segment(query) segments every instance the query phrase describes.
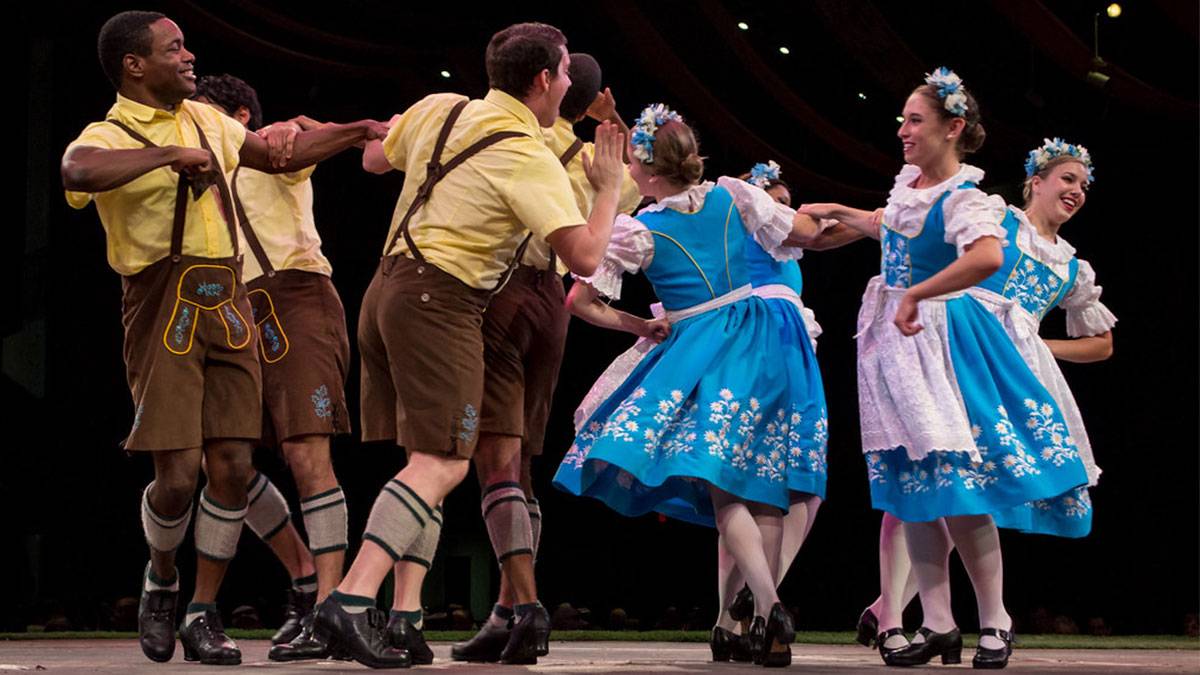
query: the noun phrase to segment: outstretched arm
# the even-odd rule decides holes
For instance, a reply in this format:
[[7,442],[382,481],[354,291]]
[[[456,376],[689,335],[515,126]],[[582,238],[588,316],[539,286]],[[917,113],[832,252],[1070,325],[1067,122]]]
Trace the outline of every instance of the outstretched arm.
[[599,327],[626,332],[661,342],[669,333],[670,329],[669,323],[664,319],[644,319],[620,310],[615,309],[601,301],[598,292],[586,282],[577,280],[573,285],[566,299],[566,307],[573,315]]
[[1102,361],[1111,357],[1113,353],[1113,337],[1111,330],[1099,335],[1069,339],[1048,339],[1044,340],[1054,357],[1059,360],[1077,363],[1089,363]]
[[833,219],[857,231],[863,235],[877,240],[880,238],[879,227],[882,217],[882,209],[877,209],[872,211],[857,209],[834,203],[819,203],[815,204],[804,204],[797,211],[819,219]]
[[213,168],[215,161],[211,152],[198,148],[189,148],[177,146],[152,147],[133,149],[110,149],[91,146],[75,146],[64,155],[60,168],[64,189],[76,192],[96,193],[115,189],[157,168],[169,166],[175,171],[192,175],[206,172]]
[[291,155],[286,153],[287,146],[272,148],[267,141],[256,134],[247,134],[239,155],[243,165],[268,173],[284,173],[294,171],[314,164],[359,143],[384,138],[387,133],[387,125],[370,119],[346,124],[327,124],[297,133],[291,148]]

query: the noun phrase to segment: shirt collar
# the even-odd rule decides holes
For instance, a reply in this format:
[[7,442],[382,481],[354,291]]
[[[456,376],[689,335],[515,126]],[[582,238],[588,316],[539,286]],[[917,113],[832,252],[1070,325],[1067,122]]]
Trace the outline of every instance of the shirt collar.
[[114,112],[118,112],[124,116],[142,123],[148,123],[159,113],[172,119],[175,115],[182,107],[182,103],[176,107],[176,111],[172,112],[149,106],[126,97],[118,93],[116,102],[113,108]]
[[542,133],[542,129],[531,109],[518,99],[498,89],[490,89],[484,100],[510,113],[529,129],[530,135],[536,138]]

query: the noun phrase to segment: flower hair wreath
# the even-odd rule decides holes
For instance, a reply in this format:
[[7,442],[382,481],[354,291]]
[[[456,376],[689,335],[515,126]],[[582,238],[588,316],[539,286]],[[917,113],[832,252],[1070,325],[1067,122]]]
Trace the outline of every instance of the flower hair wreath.
[[1064,156],[1076,159],[1085,167],[1088,184],[1094,181],[1093,165],[1089,152],[1085,146],[1068,143],[1059,138],[1044,139],[1044,144],[1040,147],[1030,151],[1025,164],[1026,177],[1029,178],[1042,171],[1051,160]]
[[966,94],[964,92],[961,77],[948,68],[939,66],[932,74],[926,73],[925,83],[935,87],[938,98],[942,100],[944,108],[952,115],[958,117],[965,117],[968,111]]
[[654,152],[653,147],[657,130],[670,121],[683,122],[682,117],[662,103],[647,105],[640,114],[633,127],[631,134],[631,143],[633,147],[633,155],[644,164],[653,164]]
[[754,165],[746,182],[765,190],[771,182],[780,180],[781,172],[780,166],[774,160],[770,160],[766,163],[758,163]]

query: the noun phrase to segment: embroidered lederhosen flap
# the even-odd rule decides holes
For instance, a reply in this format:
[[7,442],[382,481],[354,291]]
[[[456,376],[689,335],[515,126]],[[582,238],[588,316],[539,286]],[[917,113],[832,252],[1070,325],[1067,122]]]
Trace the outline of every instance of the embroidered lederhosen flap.
[[191,350],[197,325],[205,318],[205,314],[215,314],[224,326],[227,345],[234,349],[242,349],[249,343],[251,335],[245,318],[234,303],[234,293],[236,286],[236,275],[234,269],[226,265],[212,264],[195,264],[188,267],[180,276],[173,310],[162,339],[168,351],[178,355],[185,355]]
[[289,342],[275,309],[273,301],[269,293],[264,289],[253,289],[248,293],[256,327],[259,333],[259,340],[261,356],[266,363],[274,363],[282,359],[287,353],[289,349]]

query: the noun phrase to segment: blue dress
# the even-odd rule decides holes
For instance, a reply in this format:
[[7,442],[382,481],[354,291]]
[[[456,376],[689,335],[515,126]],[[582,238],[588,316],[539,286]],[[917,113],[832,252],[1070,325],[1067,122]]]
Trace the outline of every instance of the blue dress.
[[[925,330],[912,337],[903,336],[891,321],[904,290],[934,275],[955,261],[962,246],[984,235],[1003,237],[1002,213],[985,206],[991,198],[976,190],[971,179],[940,186],[929,207],[899,189],[916,178],[911,167],[899,176],[881,227],[881,274],[869,285],[860,317],[859,348],[860,412],[863,418],[864,444],[873,505],[905,521],[922,522],[945,516],[999,514],[1032,501],[1054,498],[1087,483],[1088,477],[1055,400],[1032,372],[984,296],[995,295],[983,288],[920,302],[920,320]],[[888,217],[899,219],[904,231],[889,227]],[[945,205],[955,198],[952,215]]]
[[[642,257],[625,270],[643,269],[672,321],[671,335],[644,356],[630,374],[583,423],[554,478],[555,486],[573,494],[595,497],[623,515],[635,516],[654,511],[693,523],[714,526],[709,484],[745,500],[789,508],[789,458],[803,455],[813,435],[824,432],[824,421],[803,418],[800,405],[808,394],[807,379],[795,375],[803,358],[798,346],[805,340],[785,340],[769,304],[752,294],[745,250],[747,232],[763,229],[758,221],[746,224],[723,178],[721,187],[706,184],[687,191],[704,201],[697,211],[689,213],[667,208],[617,220],[609,253],[632,233],[652,243],[649,263]],[[787,234],[785,229],[769,237],[777,246]],[[593,283],[603,293],[607,284]]]
[[[1058,430],[1078,448],[1089,478],[1088,485],[1094,485],[1100,473],[1092,457],[1090,443],[1075,401],[1051,353],[1037,334],[1038,325],[1051,309],[1067,302],[1072,323],[1079,324],[1077,314],[1086,311],[1094,314],[1090,325],[1073,325],[1071,333],[1098,334],[1110,329],[1116,320],[1099,302],[1089,265],[1083,265],[1083,282],[1079,284],[1081,264],[1068,244],[1062,241],[1049,243],[1041,239],[1021,211],[1010,208],[1003,222],[1007,234],[1004,265],[978,286],[1008,299],[1012,305],[1006,316],[1006,326],[1030,368],[1051,393],[1064,416],[1065,430]],[[1026,532],[1067,537],[1084,537],[1091,531],[1093,508],[1086,484],[1057,496],[1028,503],[993,514],[997,525]]]
[[827,476],[827,453],[828,423],[825,396],[819,367],[800,299],[803,288],[803,279],[798,261],[793,260],[781,261],[775,259],[760,246],[752,236],[747,236],[745,248],[750,280],[756,294],[767,302],[778,324],[781,340],[789,350],[796,350],[799,360],[791,375],[800,380],[805,392],[803,397],[793,401],[797,410],[793,415],[792,423],[799,435],[799,443],[789,456],[788,486],[791,491],[813,494],[824,499]]

